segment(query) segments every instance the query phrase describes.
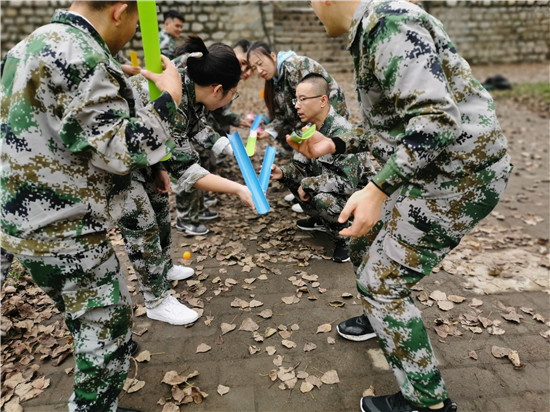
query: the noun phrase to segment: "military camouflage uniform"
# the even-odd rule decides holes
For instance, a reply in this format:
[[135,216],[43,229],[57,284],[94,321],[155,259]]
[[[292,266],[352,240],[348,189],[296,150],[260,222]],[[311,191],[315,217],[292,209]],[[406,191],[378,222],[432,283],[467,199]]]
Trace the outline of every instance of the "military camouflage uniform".
[[132,319],[131,302],[116,257],[106,234],[114,226],[122,211],[131,170],[157,162],[168,154],[168,143],[177,114],[176,105],[168,92],[139,112],[135,112],[132,93],[119,64],[113,57],[104,41],[86,19],[74,13],[56,11],[51,24],[38,29],[11,50],[2,63],[0,181],[1,247],[14,255],[29,271],[35,281],[52,299],[62,313],[74,339],[74,355],[76,360],[74,393],[69,401],[69,410],[88,411],[116,410],[117,399],[128,370],[130,330]]
[[460,239],[494,208],[505,188],[511,168],[506,142],[495,115],[494,103],[490,95],[473,76],[467,63],[457,53],[440,22],[418,7],[406,1],[369,1],[359,4],[352,21],[348,46],[354,59],[356,88],[363,117],[364,135],[361,139],[353,135],[342,138],[347,147],[337,151],[348,153],[369,149],[383,167],[371,180],[388,195],[380,221],[367,235],[352,242],[350,254],[356,269],[357,285],[364,299],[364,310],[377,334],[382,348],[406,399],[417,405],[430,406],[446,399],[448,395],[419,312],[410,295],[410,288],[425,276],[459,243]]
[[[170,174],[173,182],[173,190],[176,195],[176,210],[178,219],[198,224],[198,214],[201,208],[203,196],[201,192],[193,187],[198,180],[211,172],[201,166],[199,154],[190,140],[217,156],[231,147],[229,141],[225,136],[221,137],[206,123],[204,105],[196,102],[194,84],[187,74],[187,70],[183,65],[185,61],[182,56],[173,61],[178,67],[182,77],[183,87],[182,99],[178,109],[182,120],[176,123],[173,139],[176,146],[169,160],[162,163]],[[139,94],[141,101],[149,101],[147,83],[139,75],[131,79],[135,91]]]
[[175,39],[164,29],[159,30],[159,42],[161,53],[170,59],[174,58],[176,54],[176,44]]
[[[280,167],[283,173],[282,181],[295,196],[305,212],[310,216],[320,219],[323,224],[335,241],[343,243],[344,239],[337,233],[348,225],[337,222],[338,218],[350,195],[367,184],[374,173],[374,169],[371,164],[368,153],[351,154],[325,155],[316,159],[309,159],[296,152],[289,165]],[[350,122],[335,112],[334,108],[330,107],[329,112],[319,131],[325,136],[336,137],[351,132],[352,126]],[[301,201],[297,192],[300,186],[311,199],[306,202]]]
[[277,59],[282,59],[283,53],[290,54],[280,65],[278,72],[278,77],[274,78],[274,117],[265,130],[271,134],[286,147],[286,135],[298,130],[304,125],[301,121],[299,117],[292,101],[296,96],[296,87],[301,80],[307,75],[311,73],[316,73],[322,75],[329,84],[329,101],[331,105],[336,111],[340,115],[347,119],[349,116],[344,94],[336,81],[319,63],[314,60],[304,56],[299,56],[291,52],[280,52]]
[[232,101],[226,105],[216,110],[212,111],[207,111],[206,120],[209,125],[219,134],[223,136],[230,133],[230,126],[239,127],[243,117],[231,111]]
[[118,224],[125,243],[125,248],[129,258],[136,271],[139,285],[144,297],[146,307],[151,308],[158,306],[169,293],[170,285],[166,277],[167,273],[173,266],[172,255],[170,203],[168,193],[160,193],[157,189],[154,168],[160,167],[156,165],[151,168],[147,168],[134,172],[131,187],[124,208],[124,213]]

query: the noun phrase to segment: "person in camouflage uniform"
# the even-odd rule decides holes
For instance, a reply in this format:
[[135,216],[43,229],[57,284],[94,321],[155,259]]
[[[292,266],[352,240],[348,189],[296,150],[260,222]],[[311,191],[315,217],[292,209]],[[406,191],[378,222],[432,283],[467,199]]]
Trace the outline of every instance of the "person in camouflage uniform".
[[161,51],[161,53],[170,59],[174,59],[176,56],[176,40],[181,36],[183,29],[184,18],[182,14],[175,10],[169,10],[164,15],[164,27],[159,32],[159,44]]
[[[271,179],[281,180],[294,195],[305,212],[311,218],[299,220],[296,225],[303,230],[311,230],[328,231],[335,244],[333,261],[341,263],[349,261],[347,242],[338,232],[348,225],[339,223],[337,219],[350,195],[359,187],[363,187],[374,172],[368,153],[344,155],[326,155],[316,159],[309,159],[296,152],[289,165],[280,167],[273,165]],[[317,129],[324,135],[334,137],[351,132],[352,126],[350,122],[338,114],[328,102],[329,85],[322,76],[315,73],[310,73],[304,77],[296,87],[296,97],[294,103],[301,122],[315,124]]]
[[46,292],[63,315],[74,340],[75,378],[74,392],[69,400],[69,411],[115,411],[129,365],[132,315],[131,302],[116,256],[106,234],[113,228],[122,211],[131,170],[159,162],[174,147],[170,139],[178,113],[177,109],[181,96],[181,80],[175,67],[167,58],[163,59],[166,69],[162,74],[143,73],[163,92],[159,98],[139,111],[135,111],[132,92],[118,62],[113,57],[134,34],[138,20],[137,5],[132,2],[92,2],[73,2],[69,11],[56,11],[51,23],[38,29],[8,52],[1,66],[1,193],[0,198],[1,248],[13,254],[29,272],[38,286]]
[[353,56],[356,88],[363,119],[363,136],[348,135],[330,139],[317,133],[299,146],[289,141],[292,147],[311,158],[328,153],[348,153],[370,150],[382,167],[367,186],[351,196],[340,216],[341,223],[354,214],[353,224],[339,234],[356,238],[350,246],[352,261],[356,269],[357,287],[363,299],[364,315],[338,324],[339,333],[357,341],[361,335],[378,336],[379,343],[396,377],[401,390],[398,394],[361,398],[361,411],[403,411],[456,410],[456,405],[450,400],[420,314],[411,297],[411,288],[434,268],[460,241],[469,231],[495,207],[504,190],[512,168],[505,138],[496,118],[494,103],[490,95],[473,76],[467,62],[461,58],[439,21],[409,1],[311,2],[330,37],[349,32],[348,48]]
[[285,136],[301,128],[304,124],[299,118],[292,102],[296,93],[296,86],[308,73],[316,73],[322,75],[329,84],[329,101],[337,113],[347,119],[349,115],[344,94],[335,79],[316,61],[307,57],[297,55],[292,51],[283,51],[275,54],[265,42],[254,42],[248,50],[248,64],[254,70],[265,80],[264,95],[264,100],[269,111],[270,123],[262,132],[258,133],[258,139],[274,138],[286,148]]

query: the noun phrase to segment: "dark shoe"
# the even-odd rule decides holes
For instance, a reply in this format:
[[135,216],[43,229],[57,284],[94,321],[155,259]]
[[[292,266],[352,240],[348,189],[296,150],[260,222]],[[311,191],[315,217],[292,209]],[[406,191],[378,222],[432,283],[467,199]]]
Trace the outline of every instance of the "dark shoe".
[[418,407],[410,404],[403,396],[401,392],[399,392],[393,395],[371,396],[361,398],[360,407],[362,412],[431,412],[435,411],[448,412],[457,411],[457,405],[449,399],[445,400],[443,408],[437,409],[430,409],[427,407]]
[[200,212],[199,213],[199,220],[204,221],[212,220],[218,218],[219,216],[220,215],[216,212],[208,209],[205,209]]
[[130,352],[131,356],[135,356],[139,349],[139,344],[136,342],[132,340],[130,340],[129,344]]
[[321,231],[325,232],[326,228],[316,219],[312,218],[307,219],[298,220],[297,223],[297,227],[303,230],[308,231]]
[[207,208],[209,208],[214,206],[218,203],[218,199],[217,198],[213,196],[205,195],[204,198],[204,206]]
[[335,247],[332,260],[337,263],[341,263],[348,262],[350,259],[347,246],[345,245],[337,244]]
[[339,335],[346,339],[354,341],[365,341],[377,336],[373,329],[368,319],[365,315],[355,317],[351,318],[337,325],[337,331]]
[[192,223],[189,223],[178,220],[175,226],[177,230],[185,233],[186,234],[196,236],[208,234],[209,230],[207,227],[200,223],[196,225]]

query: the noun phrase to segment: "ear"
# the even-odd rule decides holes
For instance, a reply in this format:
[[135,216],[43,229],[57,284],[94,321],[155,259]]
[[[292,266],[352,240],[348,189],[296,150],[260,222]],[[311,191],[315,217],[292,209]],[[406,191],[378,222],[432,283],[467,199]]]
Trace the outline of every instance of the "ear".
[[217,85],[213,85],[209,86],[212,87],[213,93],[216,97],[219,93],[222,94],[223,94],[223,86],[220,84],[215,84]]
[[326,107],[324,106],[328,105],[328,97],[327,95],[323,95],[322,97],[321,95],[321,107]]
[[113,5],[112,12],[112,18],[116,26],[118,26],[121,24],[124,12],[128,9],[128,3],[118,2]]
[[271,52],[270,55],[273,61],[276,61],[277,59],[277,55],[273,52]]

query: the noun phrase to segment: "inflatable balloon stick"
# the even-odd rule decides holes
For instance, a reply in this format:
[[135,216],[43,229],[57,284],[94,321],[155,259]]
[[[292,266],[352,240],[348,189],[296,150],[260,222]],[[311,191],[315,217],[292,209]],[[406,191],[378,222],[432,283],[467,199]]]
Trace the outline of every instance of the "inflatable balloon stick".
[[[162,63],[161,59],[159,37],[156,4],[156,0],[138,0],[137,2],[143,46],[145,65],[146,69],[151,72],[158,73],[162,73]],[[152,81],[148,81],[149,87],[149,92],[151,100],[157,99],[162,94]]]
[[271,171],[271,167],[273,164],[276,152],[276,147],[268,146],[265,154],[259,179],[260,186],[264,193],[266,193],[268,187]]
[[296,143],[300,144],[305,140],[312,136],[316,130],[316,128],[315,124],[312,124],[312,125],[302,128],[301,135],[296,133],[297,132],[292,132],[291,136],[291,140]]
[[264,193],[261,187],[251,162],[247,154],[239,134],[236,131],[235,133],[227,135],[233,150],[236,159],[246,184],[250,191],[258,214],[264,214],[268,212],[270,208]]
[[246,148],[246,152],[250,157],[254,155],[255,151],[255,147],[257,139],[257,134],[260,123],[262,119],[262,115],[256,115],[254,120],[250,128],[250,133],[247,142]]

